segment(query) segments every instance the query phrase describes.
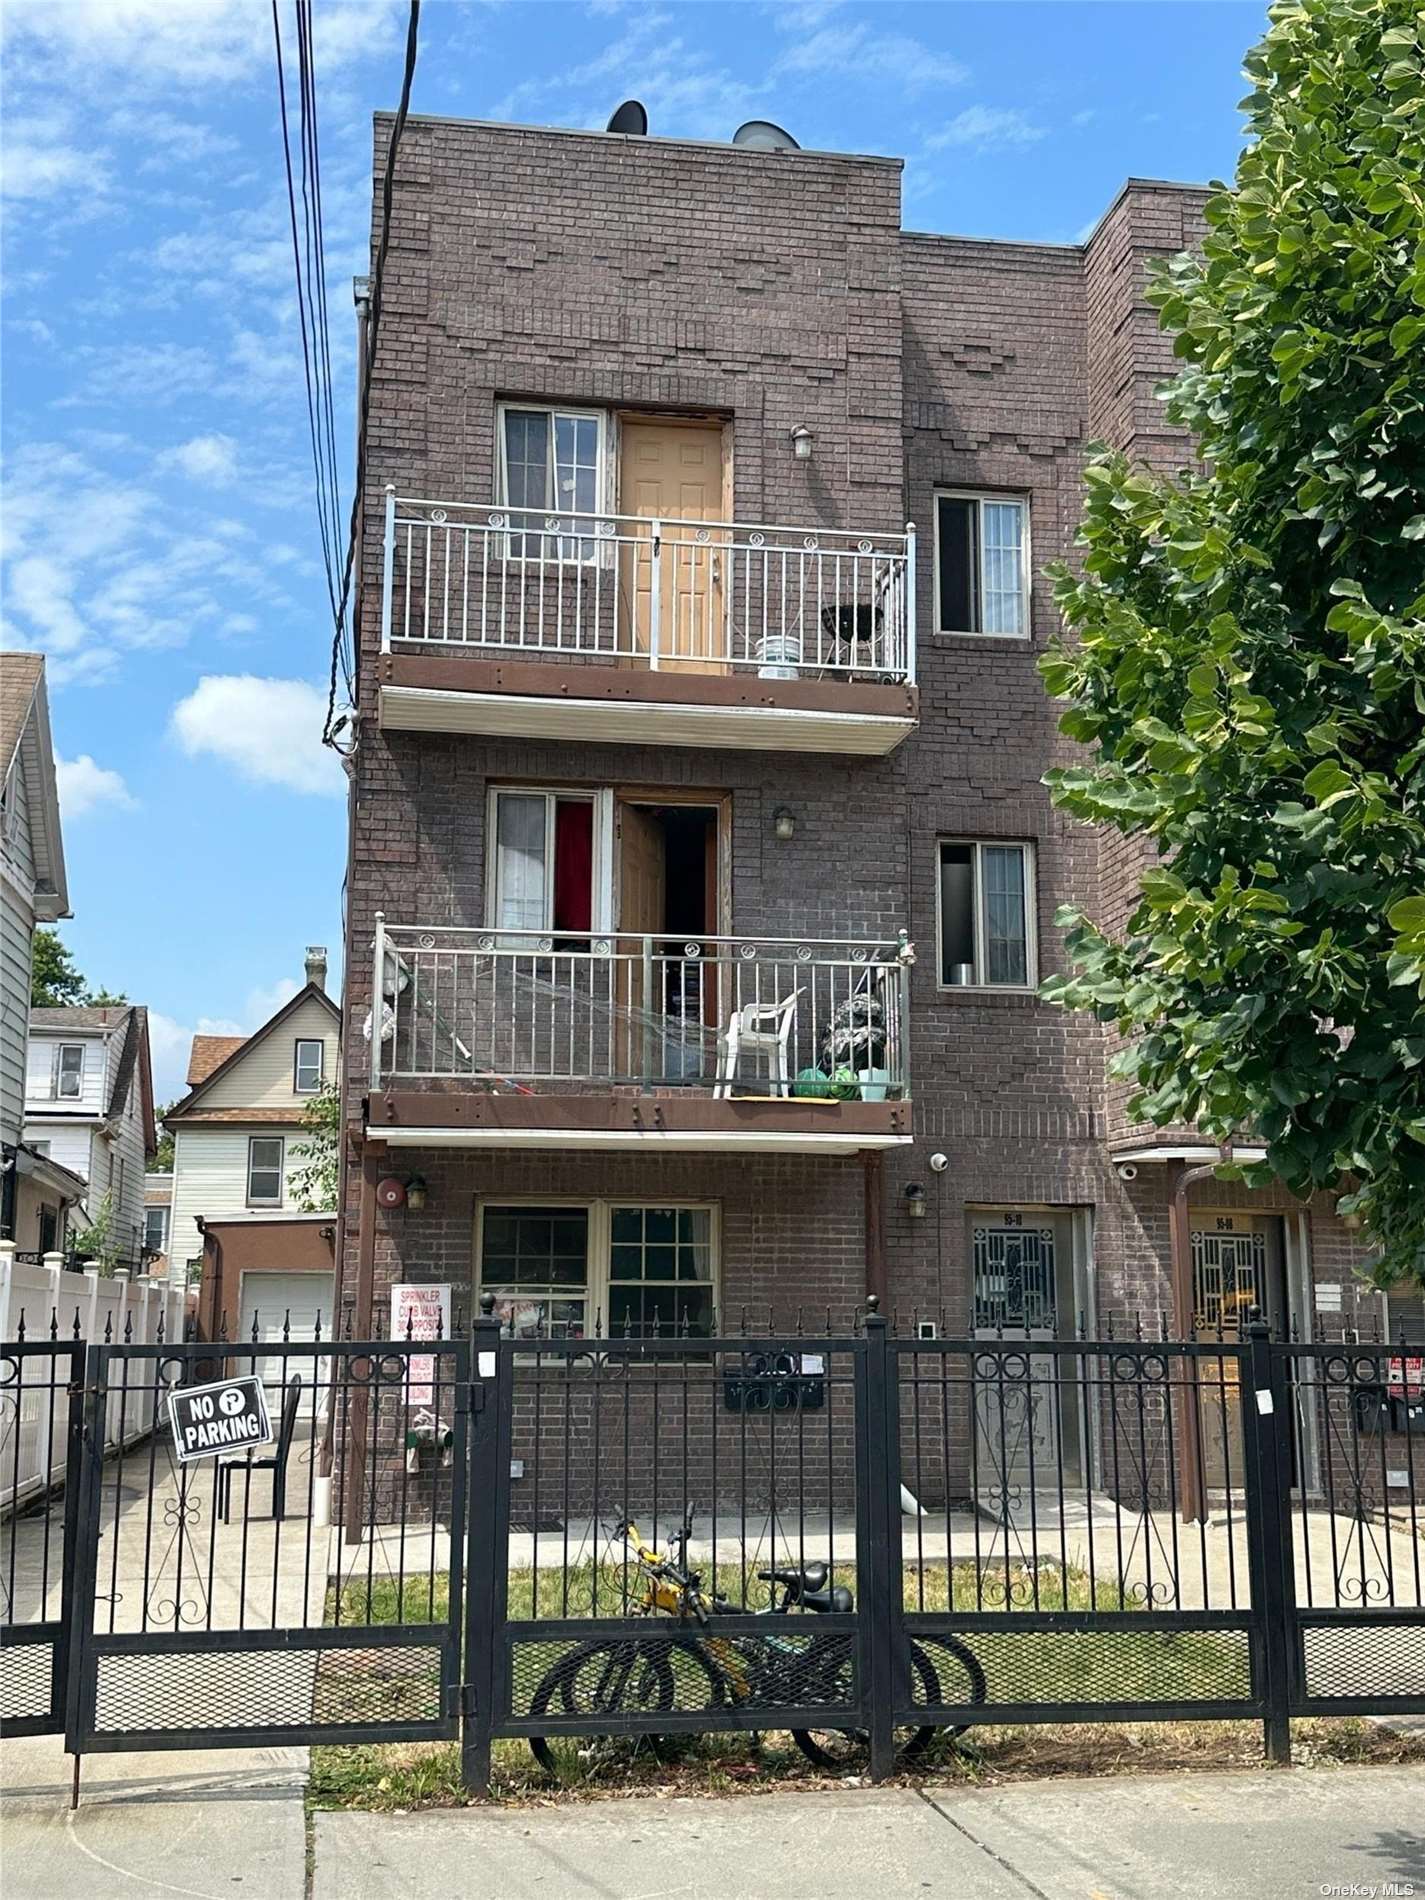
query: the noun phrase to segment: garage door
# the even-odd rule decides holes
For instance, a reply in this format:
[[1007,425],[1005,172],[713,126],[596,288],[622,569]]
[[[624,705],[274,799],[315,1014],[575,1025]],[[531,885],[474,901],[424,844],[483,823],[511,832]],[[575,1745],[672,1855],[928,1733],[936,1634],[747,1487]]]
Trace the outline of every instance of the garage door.
[[[319,1337],[330,1337],[333,1275],[319,1272],[295,1273],[249,1272],[242,1275],[240,1341],[248,1342],[256,1335],[258,1342],[305,1341]],[[314,1391],[302,1393],[301,1414],[310,1418],[316,1389],[323,1382],[326,1361],[314,1361],[303,1356],[292,1367]],[[268,1387],[269,1399],[276,1406],[283,1381],[284,1357],[276,1354],[258,1358],[257,1369]]]

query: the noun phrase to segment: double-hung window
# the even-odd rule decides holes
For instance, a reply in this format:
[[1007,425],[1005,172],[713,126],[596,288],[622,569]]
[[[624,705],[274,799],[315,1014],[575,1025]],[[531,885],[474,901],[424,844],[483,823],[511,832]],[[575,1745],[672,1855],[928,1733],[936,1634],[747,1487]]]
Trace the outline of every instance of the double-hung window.
[[59,1044],[55,1052],[52,1085],[53,1097],[60,1099],[79,1099],[82,1093],[85,1050],[82,1044]]
[[487,912],[492,928],[505,931],[585,933],[594,928],[595,801],[592,795],[518,789],[497,789],[492,795],[493,864]]
[[938,849],[939,941],[939,981],[946,987],[1030,988],[1036,981],[1034,932],[1033,847],[1022,843],[941,840]]
[[[595,551],[594,520],[604,508],[607,469],[606,420],[602,412],[505,404],[498,409],[499,499],[511,512],[509,551],[513,558],[575,562],[592,561]],[[551,518],[562,532],[547,532]]]
[[157,1204],[145,1207],[144,1252],[155,1256],[164,1254],[167,1250],[170,1209],[167,1205]]
[[613,1337],[707,1337],[713,1330],[716,1305],[715,1210],[708,1205],[670,1205],[598,1201],[590,1203],[488,1203],[481,1207],[478,1251],[480,1290],[492,1292],[505,1336],[530,1339],[590,1337],[600,1328]]
[[324,1045],[321,1039],[296,1039],[294,1055],[294,1093],[311,1094],[319,1091],[323,1080],[324,1058]]
[[935,630],[940,633],[1025,637],[1029,632],[1028,589],[1027,502],[1022,498],[961,493],[939,493],[935,500]]
[[251,1136],[248,1143],[247,1188],[247,1205],[275,1207],[282,1205],[284,1164],[284,1138],[280,1136]]

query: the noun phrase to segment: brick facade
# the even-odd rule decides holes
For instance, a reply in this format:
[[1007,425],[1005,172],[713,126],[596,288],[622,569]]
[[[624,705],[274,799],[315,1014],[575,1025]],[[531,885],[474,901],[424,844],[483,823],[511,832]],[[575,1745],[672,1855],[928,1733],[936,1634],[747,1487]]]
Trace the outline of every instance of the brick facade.
[[[1040,775],[1069,752],[1034,666],[1057,623],[1044,565],[1071,556],[1086,443],[1105,437],[1159,464],[1187,456],[1152,393],[1172,359],[1142,294],[1146,262],[1195,240],[1204,193],[1132,180],[1083,247],[999,243],[902,232],[899,162],[412,119],[401,146],[381,336],[374,366],[362,554],[361,726],[350,881],[347,1054],[352,1152],[359,1151],[374,913],[402,923],[479,925],[484,919],[487,790],[491,782],[703,788],[731,795],[732,928],[745,934],[892,937],[904,927],[919,947],[911,1000],[915,1144],[885,1157],[890,1303],[963,1330],[969,1315],[968,1210],[978,1206],[1087,1210],[1093,1260],[1080,1266],[1101,1318],[1167,1308],[1169,1163],[1144,1164],[1131,1184],[1115,1173],[1113,1143],[1134,1133],[1106,1080],[1107,1040],[1099,1026],[1016,992],[944,991],[936,983],[936,838],[1031,840],[1036,849],[1039,972],[1058,968],[1063,953],[1053,914],[1068,900],[1115,921],[1125,914],[1138,853],[1053,811]],[[884,759],[497,739],[380,730],[377,706],[382,492],[491,501],[499,398],[721,415],[730,421],[736,518],[882,531],[919,523],[919,730]],[[722,1208],[722,1309],[844,1310],[864,1292],[863,1177],[856,1159],[483,1151],[397,1154],[391,1172],[418,1167],[429,1185],[426,1209],[375,1216],[375,1287],[425,1276],[471,1290],[476,1197],[536,1194],[714,1199]],[[932,627],[933,492],[943,486],[1027,495],[1034,579],[1029,640],[937,636]],[[1322,1197],[1305,1212],[1305,1237],[1319,1278],[1344,1280],[1357,1251]],[[344,1288],[351,1305],[359,1240],[360,1167],[346,1182]],[[1293,1216],[1295,1203],[1213,1187],[1196,1201]],[[802,422],[816,431],[812,460],[793,459],[788,432]],[[904,1188],[925,1186],[928,1218],[907,1218]],[[774,837],[773,810],[795,813],[794,839]],[[378,180],[391,124],[376,126]]]

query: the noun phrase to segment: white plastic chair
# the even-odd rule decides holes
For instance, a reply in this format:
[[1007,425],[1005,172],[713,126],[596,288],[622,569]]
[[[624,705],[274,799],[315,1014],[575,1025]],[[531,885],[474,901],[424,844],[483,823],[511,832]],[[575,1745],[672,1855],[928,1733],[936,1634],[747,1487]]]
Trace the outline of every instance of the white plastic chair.
[[715,1098],[731,1097],[741,1057],[746,1053],[758,1058],[766,1056],[769,1067],[769,1085],[772,1093],[789,1096],[791,1083],[788,1054],[797,1001],[804,990],[798,988],[787,998],[772,1004],[747,1004],[731,1013],[726,1030],[720,1039]]

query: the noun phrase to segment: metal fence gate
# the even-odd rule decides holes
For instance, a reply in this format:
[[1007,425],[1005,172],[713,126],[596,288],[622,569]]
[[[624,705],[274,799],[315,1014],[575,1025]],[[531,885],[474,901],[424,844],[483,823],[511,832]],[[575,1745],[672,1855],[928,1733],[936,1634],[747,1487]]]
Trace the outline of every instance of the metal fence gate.
[[76,1340],[44,1337],[11,1341],[0,1347],[0,1507],[12,1531],[0,1555],[0,1727],[14,1736],[57,1732],[63,1725],[71,1656],[77,1521],[73,1505],[79,1474],[84,1345]]
[[[461,1566],[464,1526],[468,1365],[465,1344],[263,1341],[240,1347],[199,1343],[101,1346],[90,1350],[85,1387],[74,1606],[75,1641],[65,1733],[68,1752],[452,1738],[459,1728]],[[257,1453],[177,1463],[163,1408],[173,1391],[237,1374],[262,1379],[277,1437]],[[136,1410],[152,1427],[135,1447],[105,1456],[106,1414],[122,1421]],[[409,1448],[411,1420],[423,1412],[447,1422],[428,1444]],[[329,1477],[320,1470],[328,1422],[335,1454]]]
[[[1211,1341],[894,1333],[874,1309],[839,1330],[600,1338],[503,1337],[490,1310],[463,1336],[432,1342],[257,1338],[244,1343],[24,1340],[0,1348],[0,1718],[14,1735],[63,1731],[68,1751],[460,1738],[467,1785],[486,1787],[498,1738],[535,1741],[556,1770],[581,1737],[789,1731],[814,1761],[859,1748],[873,1776],[975,1724],[1252,1718],[1282,1760],[1293,1715],[1425,1713],[1425,1360],[1399,1342],[1272,1340],[1261,1323]],[[165,1411],[170,1394],[225,1375],[260,1378],[278,1431],[261,1453],[176,1462]],[[708,1613],[694,1617],[647,1553],[677,1549]]]

